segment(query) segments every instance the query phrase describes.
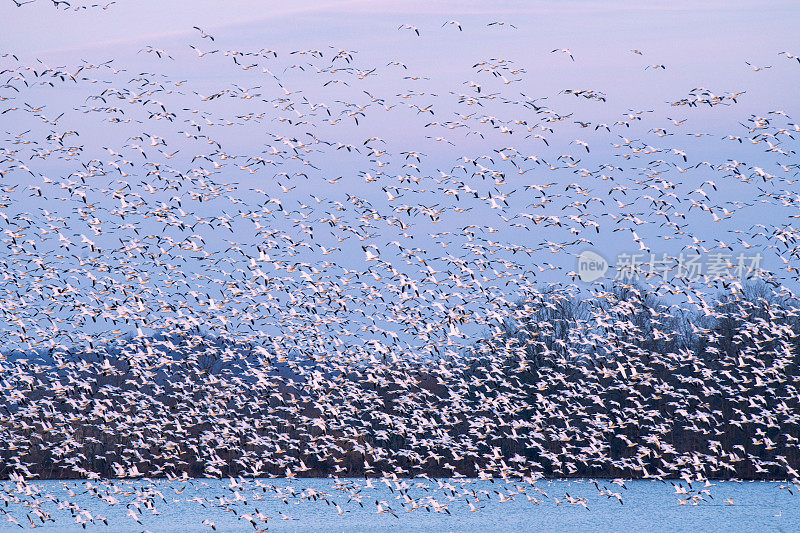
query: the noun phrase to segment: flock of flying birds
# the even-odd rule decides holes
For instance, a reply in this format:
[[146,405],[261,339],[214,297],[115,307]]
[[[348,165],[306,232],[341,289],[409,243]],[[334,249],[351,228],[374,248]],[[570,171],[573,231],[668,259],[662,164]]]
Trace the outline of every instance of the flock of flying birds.
[[[133,59],[149,67],[132,70],[114,59],[59,65],[0,53],[0,319],[1,329],[0,475],[9,477],[0,510],[9,522],[34,527],[67,515],[83,526],[108,521],[67,498],[42,491],[35,478],[82,477],[88,494],[107,505],[126,505],[128,519],[138,522],[160,502],[183,495],[130,489],[126,478],[161,477],[201,486],[195,477],[230,478],[228,497],[191,499],[210,513],[203,525],[215,529],[215,513],[236,512],[247,491],[271,493],[279,499],[318,500],[343,515],[348,505],[370,506],[385,516],[414,511],[447,513],[458,504],[477,512],[487,499],[588,506],[585,498],[542,494],[540,477],[604,477],[596,485],[599,496],[624,501],[624,477],[671,479],[680,504],[703,504],[712,498],[709,479],[742,476],[798,483],[797,323],[800,307],[792,289],[798,273],[798,123],[782,109],[736,115],[748,93],[697,88],[645,110],[623,108],[612,92],[573,87],[541,97],[529,97],[525,66],[505,58],[485,58],[468,65],[471,80],[438,80],[395,58],[364,65],[355,49],[231,50],[199,26],[183,51],[144,46]],[[581,250],[622,242],[645,257],[660,253],[731,256],[721,275],[642,275],[637,282],[579,284],[572,269]],[[332,493],[286,492],[261,478],[310,475],[336,476]],[[764,254],[762,294],[748,299],[748,281],[733,274],[738,250]],[[729,134],[703,130],[715,116],[737,116]],[[274,516],[243,511],[236,516],[261,531]],[[374,483],[391,487],[393,501],[370,501],[366,495]],[[568,70],[581,61],[569,49],[552,50]],[[729,338],[707,324],[729,320],[739,327]],[[667,75],[669,64],[642,65],[642,76]],[[780,52],[781,68],[800,69],[798,56]],[[496,482],[496,489],[478,491],[462,479]],[[402,24],[411,39],[426,39],[426,30]],[[461,23],[449,20],[433,31],[462,31]],[[490,31],[521,31],[498,20]],[[689,317],[686,331],[676,330],[681,317]],[[631,62],[648,52],[632,50]]]

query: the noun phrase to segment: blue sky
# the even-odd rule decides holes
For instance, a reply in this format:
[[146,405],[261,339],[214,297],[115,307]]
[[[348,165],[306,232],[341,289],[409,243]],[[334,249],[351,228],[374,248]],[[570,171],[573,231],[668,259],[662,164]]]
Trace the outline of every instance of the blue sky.
[[[84,113],[98,85],[65,86],[56,91],[32,87],[22,98],[51,118],[63,109],[68,113],[58,127],[78,129],[87,156],[109,161],[108,146],[138,164],[130,179],[134,184],[145,178],[143,162],[131,147],[137,134],[164,136],[171,151],[181,150],[171,163],[185,170],[195,164],[190,157],[208,149],[180,137],[194,118],[233,155],[245,157],[282,144],[276,138],[306,135],[309,130],[321,138],[363,148],[359,154],[329,148],[311,157],[317,168],[307,180],[278,175],[306,170],[294,163],[250,175],[221,160],[213,178],[246,189],[261,188],[293,207],[312,203],[312,194],[339,201],[354,193],[386,211],[405,201],[451,208],[459,205],[428,179],[453,170],[463,157],[494,156],[509,146],[560,167],[565,155],[581,160],[573,168],[541,169],[517,177],[515,168],[499,159],[489,166],[506,169],[511,177],[502,185],[476,178],[470,182],[482,194],[515,194],[506,212],[476,204],[469,213],[450,213],[436,226],[415,218],[415,244],[437,254],[464,250],[463,226],[478,221],[484,238],[536,247],[547,241],[564,242],[572,237],[566,225],[531,231],[513,227],[504,217],[530,211],[531,194],[524,187],[553,181],[562,199],[550,206],[548,215],[568,217],[566,186],[574,182],[593,189],[608,202],[588,210],[604,223],[602,233],[582,232],[606,258],[639,249],[630,231],[614,232],[616,217],[630,210],[649,222],[636,230],[654,252],[678,253],[696,235],[713,245],[714,240],[753,240],[735,233],[757,223],[792,224],[793,206],[753,205],[724,224],[709,224],[710,216],[698,210],[689,212],[685,236],[669,242],[641,191],[611,194],[609,183],[575,173],[582,167],[595,170],[605,163],[618,167],[617,180],[631,185],[645,168],[658,167],[688,195],[714,177],[721,189],[711,193],[715,203],[757,201],[759,182],[745,184],[707,168],[685,169],[704,160],[719,165],[732,158],[778,175],[777,162],[794,160],[764,153],[765,145],[722,141],[726,134],[747,135],[747,118],[780,110],[789,116],[779,120],[789,124],[798,121],[796,87],[800,86],[800,64],[777,53],[800,53],[796,33],[799,9],[793,2],[658,2],[635,6],[626,2],[500,2],[407,2],[391,8],[374,2],[321,2],[295,7],[285,3],[120,1],[107,9],[57,10],[42,0],[18,8],[10,2],[0,4],[0,19],[8,21],[0,38],[0,50],[16,54],[31,67],[67,65],[68,70],[113,59],[112,69],[101,69],[103,88],[135,87],[140,72],[167,83],[175,92],[158,98],[185,112],[176,123],[153,121],[113,126],[96,114]],[[364,90],[396,106],[390,112],[373,105],[357,126],[349,117],[333,126],[321,110],[309,127],[290,126],[281,120],[294,115],[271,104],[291,91],[293,99],[324,103],[336,113],[349,104],[361,106],[371,102]],[[525,133],[542,118],[521,106],[492,101],[471,109],[457,102],[460,94],[476,94],[469,82],[480,83],[482,92],[519,100],[522,92],[566,117],[548,136],[549,146]],[[398,184],[397,175],[411,172],[401,154],[412,150],[425,154],[416,172],[427,179],[397,202],[387,198],[386,185]],[[670,106],[700,86],[718,94],[743,92],[736,105],[692,108]],[[42,137],[51,129],[32,113],[17,112],[0,116],[0,131]],[[199,58],[190,44],[202,50],[277,50],[278,59],[261,58],[258,67],[245,71],[221,53]],[[381,171],[363,147],[365,138],[384,138],[391,163],[377,183],[367,184],[359,173]],[[339,49],[355,51],[352,67],[376,73],[361,79],[334,73],[316,73]],[[535,265],[558,263],[564,270],[541,277],[564,282],[581,245],[561,254],[544,253],[528,260]],[[52,159],[28,162],[36,174],[61,179],[81,166]],[[435,125],[474,111],[484,138]],[[343,243],[340,265],[364,269],[362,242]],[[254,101],[226,98],[204,103],[202,97],[237,86],[262,95]],[[507,83],[474,67],[478,62],[503,60],[509,66]],[[264,120],[224,126],[204,124],[204,119],[229,120],[255,110],[266,112]],[[622,139],[661,150],[658,155],[623,158]],[[527,121],[508,136],[488,126],[480,117]],[[580,127],[575,121],[611,124],[639,111],[643,120],[608,130]],[[598,91],[605,94],[605,103],[563,94],[564,89]],[[457,245],[441,251],[430,233],[452,232]],[[292,51],[321,49],[326,59],[314,61]],[[40,200],[20,196],[13,208],[23,211]],[[376,237],[382,247],[397,237],[392,227]],[[165,50],[175,61],[141,52],[147,46]],[[194,206],[199,216],[234,207]],[[30,175],[17,169],[6,178],[28,184]],[[193,26],[200,26],[216,40],[202,39]],[[319,232],[316,237],[329,248],[335,241]],[[575,60],[551,50],[569,48]],[[653,129],[667,128],[671,136],[659,137]],[[202,109],[209,115],[192,117],[190,109]],[[435,116],[418,110],[433,103]],[[398,26],[418,26],[421,36]],[[589,141],[591,154],[574,140]],[[686,150],[686,163],[673,149]],[[407,70],[388,64],[402,60]],[[446,22],[457,19],[464,31]],[[280,186],[297,187],[283,194]],[[791,185],[773,184],[776,191]],[[263,67],[280,77],[280,84]]]

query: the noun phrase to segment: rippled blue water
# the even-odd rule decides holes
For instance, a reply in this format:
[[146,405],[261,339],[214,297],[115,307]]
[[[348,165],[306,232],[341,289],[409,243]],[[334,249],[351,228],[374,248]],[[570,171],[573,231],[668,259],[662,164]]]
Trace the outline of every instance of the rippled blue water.
[[[203,520],[213,521],[217,531],[257,531],[242,515],[259,512],[270,519],[257,525],[259,530],[282,531],[395,531],[399,532],[502,531],[800,531],[800,498],[794,486],[791,493],[776,482],[716,482],[711,487],[694,484],[694,490],[706,488],[709,492],[698,505],[678,505],[683,498],[669,481],[626,481],[627,490],[602,480],[598,483],[622,494],[624,504],[600,494],[592,482],[584,480],[541,480],[535,484],[544,494],[529,488],[503,503],[500,499],[526,485],[472,480],[467,484],[449,479],[457,494],[466,490],[477,491],[466,499],[482,509],[471,511],[463,496],[454,497],[450,489],[440,489],[437,481],[416,480],[427,488],[413,487],[408,493],[418,501],[428,501],[429,496],[448,508],[449,514],[420,508],[409,512],[410,505],[402,506],[399,493],[376,481],[375,488],[364,488],[364,480],[340,480],[353,488],[346,490],[327,479],[303,479],[295,480],[262,480],[258,483],[271,486],[266,490],[251,483],[231,488],[229,480],[193,480],[189,483],[148,480],[92,482],[106,498],[108,493],[121,503],[111,505],[86,488],[86,481],[32,481],[26,489],[8,481],[1,484],[4,492],[13,500],[8,505],[1,501],[0,531],[20,531],[7,515],[29,528],[30,502],[38,500],[56,521],[40,524],[39,531],[181,532],[213,531]],[[128,504],[146,490],[161,492],[155,499],[155,509],[137,511],[141,526],[128,515]],[[84,530],[64,506],[71,501],[92,516],[106,516],[108,525],[97,519]],[[377,511],[376,500],[384,501],[396,511],[397,517]],[[308,499],[309,488],[326,494],[329,502]],[[585,498],[588,508],[567,502],[566,492],[573,498]],[[348,498],[359,487],[363,507]],[[339,505],[344,514],[339,514],[333,502]]]

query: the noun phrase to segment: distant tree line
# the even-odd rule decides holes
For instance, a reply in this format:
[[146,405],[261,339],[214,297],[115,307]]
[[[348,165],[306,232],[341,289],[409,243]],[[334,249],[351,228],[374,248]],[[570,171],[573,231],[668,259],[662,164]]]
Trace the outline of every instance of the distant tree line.
[[736,294],[726,293],[692,311],[636,286],[614,286],[587,297],[561,288],[534,294],[515,305],[503,322],[458,357],[348,366],[309,358],[278,358],[252,343],[187,332],[181,335],[129,339],[101,349],[7,354],[0,375],[3,391],[0,407],[0,477],[14,471],[43,478],[189,475],[194,476],[377,476],[383,474],[446,476],[665,477],[688,475],[710,478],[797,479],[800,404],[797,387],[800,340],[800,302],[765,285],[748,285]]

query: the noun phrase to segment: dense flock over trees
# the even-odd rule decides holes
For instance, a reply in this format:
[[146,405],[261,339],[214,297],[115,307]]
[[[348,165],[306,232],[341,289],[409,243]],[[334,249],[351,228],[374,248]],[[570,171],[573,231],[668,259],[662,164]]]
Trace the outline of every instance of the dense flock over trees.
[[566,288],[552,288],[519,302],[501,326],[465,351],[464,357],[343,366],[335,362],[274,355],[262,347],[192,331],[171,338],[129,337],[117,347],[109,346],[86,352],[8,353],[3,364],[2,476],[17,471],[31,477],[217,475],[377,476],[392,472],[437,476],[532,475],[575,477],[678,477],[690,471],[707,478],[795,479],[798,465],[798,341],[800,301],[765,284],[750,284],[736,298],[722,297],[704,314],[678,313],[668,302],[639,286],[613,286],[588,298]]

